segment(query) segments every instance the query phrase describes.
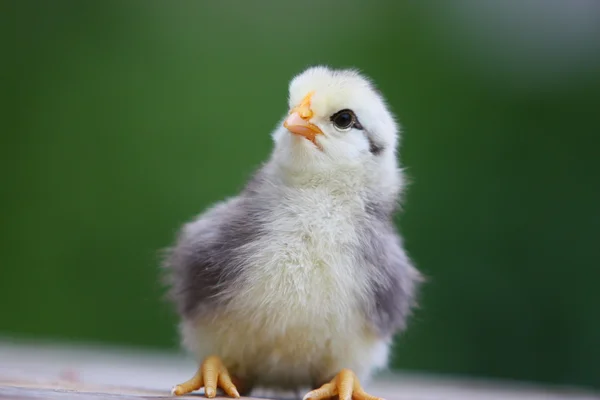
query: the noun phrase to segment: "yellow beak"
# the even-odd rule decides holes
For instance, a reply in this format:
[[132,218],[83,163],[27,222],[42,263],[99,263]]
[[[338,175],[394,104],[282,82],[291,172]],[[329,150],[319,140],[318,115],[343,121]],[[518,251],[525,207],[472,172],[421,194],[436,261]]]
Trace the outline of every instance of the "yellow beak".
[[317,134],[324,134],[319,127],[309,122],[314,114],[310,106],[311,99],[314,92],[311,92],[307,94],[299,105],[291,109],[288,117],[284,122],[283,126],[292,133],[303,136],[315,144],[317,144],[315,139]]

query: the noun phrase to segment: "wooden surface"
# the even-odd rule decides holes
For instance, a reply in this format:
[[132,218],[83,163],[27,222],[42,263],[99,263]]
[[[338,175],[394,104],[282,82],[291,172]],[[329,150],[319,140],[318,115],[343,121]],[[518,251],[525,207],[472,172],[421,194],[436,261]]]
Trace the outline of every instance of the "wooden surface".
[[[98,399],[113,399],[117,400],[173,398],[170,394],[170,387],[189,378],[196,368],[191,359],[175,354],[166,354],[115,348],[85,347],[69,347],[47,344],[18,343],[0,340],[0,399],[71,399],[75,400]],[[500,382],[491,382],[443,378],[432,376],[417,376],[405,374],[387,374],[379,377],[366,388],[373,394],[389,400],[475,400],[552,400],[557,399],[600,400],[600,394],[573,388],[545,388],[534,385]],[[263,392],[255,395],[254,399],[261,398],[294,399],[294,395]],[[200,392],[183,398],[201,400]]]

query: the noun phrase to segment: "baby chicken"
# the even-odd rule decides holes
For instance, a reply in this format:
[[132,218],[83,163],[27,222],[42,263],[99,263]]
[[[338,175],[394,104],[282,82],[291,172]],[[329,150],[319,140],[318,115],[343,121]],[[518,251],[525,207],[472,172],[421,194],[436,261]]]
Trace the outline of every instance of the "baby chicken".
[[269,159],[253,176],[240,194],[215,205],[183,227],[174,246],[169,249],[164,264],[169,277],[170,295],[181,317],[180,331],[184,348],[195,355],[200,368],[191,379],[174,387],[171,393],[182,395],[204,387],[205,395],[212,398],[219,387],[231,397],[249,394],[254,387],[288,390],[312,389],[303,399],[322,399],[337,396],[342,400],[375,400],[360,386],[377,370],[386,366],[393,335],[403,330],[412,308],[421,276],[407,255],[392,219],[403,190],[403,174],[397,163],[398,127],[383,99],[367,78],[353,70],[337,70],[317,65],[293,78],[289,86],[289,113],[273,132],[274,148]]

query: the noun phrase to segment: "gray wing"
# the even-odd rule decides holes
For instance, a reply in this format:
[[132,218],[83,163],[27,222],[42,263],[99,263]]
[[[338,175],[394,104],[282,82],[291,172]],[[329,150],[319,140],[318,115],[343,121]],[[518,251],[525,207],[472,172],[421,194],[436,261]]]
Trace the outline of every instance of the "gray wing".
[[239,281],[240,269],[244,267],[244,247],[260,234],[251,216],[248,199],[242,196],[218,204],[201,215],[195,220],[183,226],[173,247],[168,250],[163,264],[166,274],[170,300],[174,302],[177,310],[181,315],[188,318],[214,312],[215,308],[226,303],[230,294],[235,293],[235,289],[241,285]]
[[372,300],[367,313],[369,319],[380,335],[385,336],[390,336],[406,328],[406,322],[411,313],[412,309],[416,304],[416,296],[419,285],[424,279],[414,266],[404,250],[402,239],[392,222],[385,219],[373,218],[367,225],[362,236],[362,255],[367,263],[373,268]]

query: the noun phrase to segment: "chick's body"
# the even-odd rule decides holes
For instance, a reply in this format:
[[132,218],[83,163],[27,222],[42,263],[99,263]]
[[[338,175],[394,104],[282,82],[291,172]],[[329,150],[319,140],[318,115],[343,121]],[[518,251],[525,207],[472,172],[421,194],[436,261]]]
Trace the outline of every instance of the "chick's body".
[[[297,104],[294,93],[314,93],[311,104],[313,121],[319,127],[319,138],[313,143],[293,128],[275,130],[274,135],[276,145],[270,160],[260,168],[240,194],[214,206],[184,226],[165,264],[170,272],[172,297],[182,318],[180,327],[184,345],[202,363],[208,356],[217,356],[232,377],[251,386],[296,389],[324,384],[343,369],[353,370],[358,380],[366,380],[373,370],[385,366],[393,334],[403,329],[412,304],[419,275],[406,255],[391,218],[401,193],[403,177],[395,162],[395,127],[393,120],[369,122],[382,111],[362,112],[364,126],[389,125],[389,133],[358,132],[354,137],[328,129],[318,118],[319,114],[327,115],[339,108],[335,95],[352,105],[353,93],[343,92],[347,85],[358,85],[363,92],[370,94],[372,89],[363,78],[352,72],[337,72],[324,68],[313,68],[296,78],[290,88],[290,106]],[[330,94],[319,99],[318,93]]]

